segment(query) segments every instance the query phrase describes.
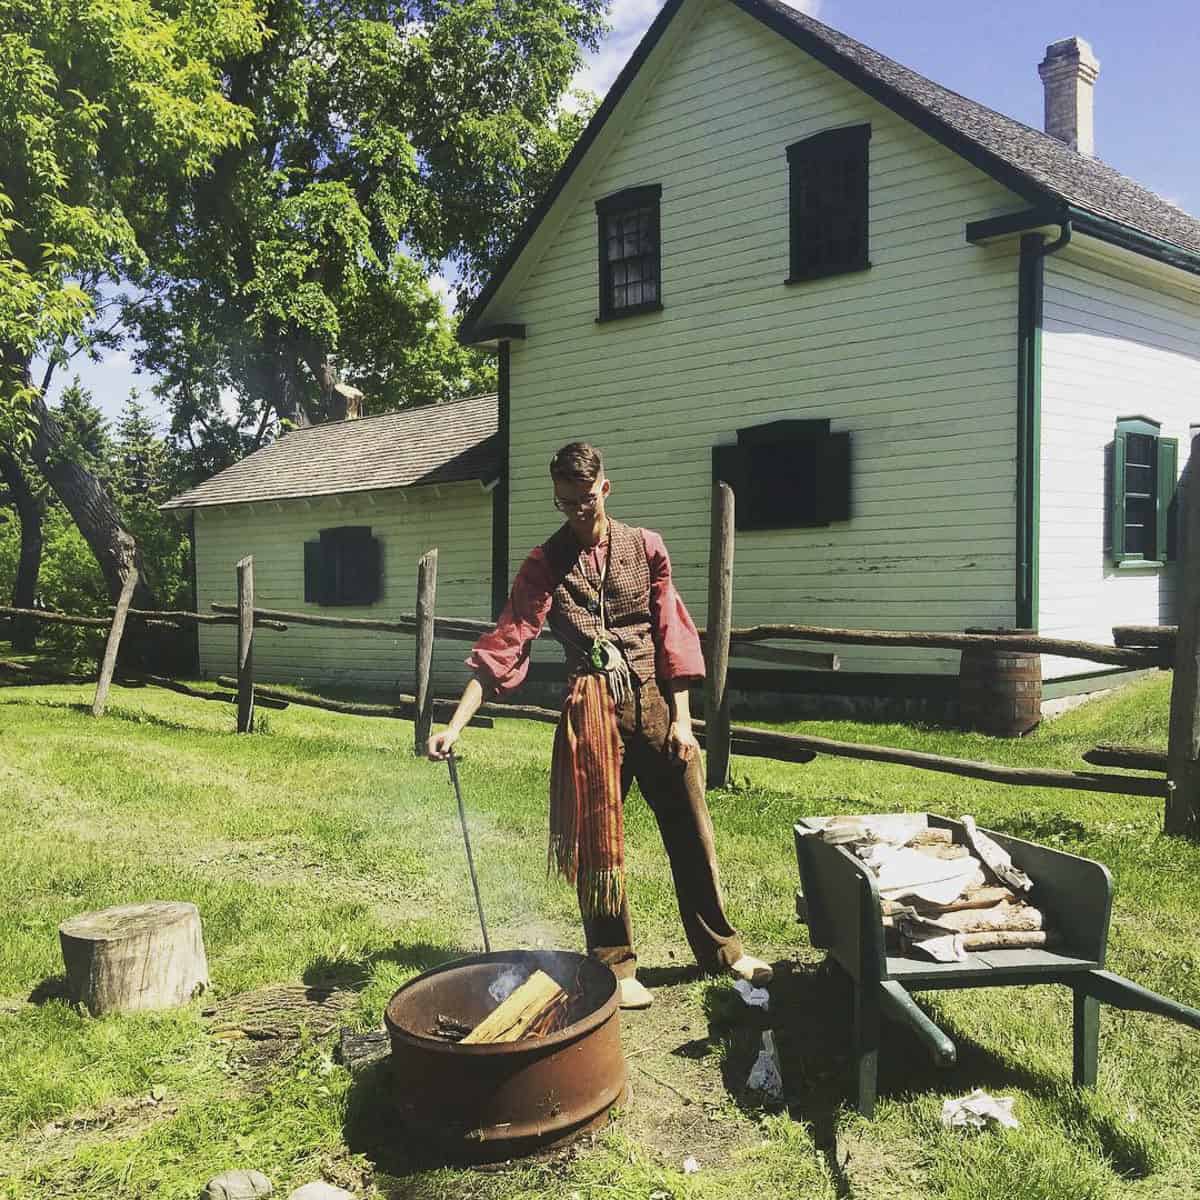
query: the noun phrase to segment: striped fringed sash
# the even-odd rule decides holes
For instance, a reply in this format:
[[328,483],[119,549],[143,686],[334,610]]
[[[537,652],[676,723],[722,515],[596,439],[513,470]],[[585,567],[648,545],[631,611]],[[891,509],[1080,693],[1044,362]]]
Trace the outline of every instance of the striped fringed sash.
[[556,731],[551,770],[549,867],[577,885],[582,910],[589,916],[615,915],[621,911],[624,901],[623,810],[621,800],[621,743],[614,702],[602,674],[582,674],[573,681]]

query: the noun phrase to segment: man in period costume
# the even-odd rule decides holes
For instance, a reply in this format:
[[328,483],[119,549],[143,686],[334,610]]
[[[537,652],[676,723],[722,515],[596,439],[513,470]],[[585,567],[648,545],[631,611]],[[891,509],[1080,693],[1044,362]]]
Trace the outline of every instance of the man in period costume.
[[599,451],[584,443],[570,443],[550,463],[555,505],[565,518],[564,526],[525,559],[496,628],[478,640],[466,664],[474,671],[448,727],[428,740],[429,757],[443,760],[485,698],[510,694],[526,677],[532,644],[546,622],[565,648],[569,686],[555,740],[551,770],[550,851],[552,864],[577,887],[588,952],[611,966],[620,981],[622,1007],[647,1007],[652,996],[638,981],[624,874],[623,801],[635,777],[657,820],[669,858],[685,933],[700,968],[763,983],[771,978],[770,966],[743,953],[740,940],[724,912],[698,745],[692,732],[688,688],[704,678],[704,664],[697,629],[672,583],[669,559],[661,535],[608,518],[605,502],[611,490]]

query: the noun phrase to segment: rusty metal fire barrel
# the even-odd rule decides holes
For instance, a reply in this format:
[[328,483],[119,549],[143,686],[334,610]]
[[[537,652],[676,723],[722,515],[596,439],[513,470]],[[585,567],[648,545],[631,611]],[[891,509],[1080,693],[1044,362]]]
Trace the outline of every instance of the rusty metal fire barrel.
[[[384,1015],[390,1037],[397,1115],[405,1135],[436,1147],[449,1158],[483,1161],[513,1157],[566,1142],[606,1121],[610,1109],[626,1096],[627,1074],[620,1042],[617,981],[609,968],[595,960],[572,952],[511,950],[462,958],[419,976],[394,993]],[[430,1036],[439,1016],[448,1016],[473,1028],[498,1005],[488,989],[515,966],[525,977],[540,968],[572,996],[567,1025],[559,1033],[507,1043],[461,1045]]]
[[[959,680],[960,720],[964,729],[1002,737],[1019,737],[1036,727],[1041,722],[1042,677],[1040,653],[974,646],[961,652]],[[1001,628],[997,629],[969,628],[966,633],[1000,636],[1034,635],[1034,630]]]

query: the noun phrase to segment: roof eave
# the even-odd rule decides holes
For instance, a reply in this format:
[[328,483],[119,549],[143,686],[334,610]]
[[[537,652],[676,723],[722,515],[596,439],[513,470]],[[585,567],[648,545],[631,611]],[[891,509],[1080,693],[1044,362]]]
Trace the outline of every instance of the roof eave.
[[1010,214],[967,223],[965,233],[967,242],[978,243],[1000,237],[1035,231],[1049,226],[1069,224],[1075,232],[1196,275],[1200,275],[1200,254],[1062,200],[1056,206],[1040,206]]
[[537,230],[550,211],[566,184],[586,155],[639,71],[686,0],[667,0],[630,58],[626,63],[535,208],[502,258],[480,294],[469,308],[460,325],[459,340],[471,346],[480,342],[475,330],[486,327],[482,320],[487,308]]
[[458,340],[462,345],[477,348],[497,348],[500,343],[526,339],[526,326],[521,323],[508,323],[476,324],[472,323],[469,316],[460,323],[457,335]]

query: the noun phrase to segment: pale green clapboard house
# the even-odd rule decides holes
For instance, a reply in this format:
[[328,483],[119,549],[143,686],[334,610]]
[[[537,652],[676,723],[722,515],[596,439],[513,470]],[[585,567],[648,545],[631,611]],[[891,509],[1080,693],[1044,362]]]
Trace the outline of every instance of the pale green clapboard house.
[[[195,508],[199,603],[232,596],[234,561],[254,551],[263,595],[282,608],[302,602],[303,544],[322,528],[359,523],[383,532],[382,591],[371,612],[411,608],[416,555],[436,543],[443,553],[440,613],[475,616],[496,610],[524,553],[554,529],[545,465],[558,445],[582,437],[604,448],[614,484],[612,512],[665,534],[679,587],[698,621],[704,623],[711,483],[716,476],[735,486],[739,519],[734,598],[736,625],[781,622],[909,630],[1015,626],[1108,642],[1112,624],[1171,620],[1172,496],[1200,410],[1200,222],[1094,157],[1091,99],[1099,64],[1078,38],[1051,45],[1042,64],[1048,130],[1034,130],[944,88],[777,0],[668,0],[527,225],[462,323],[462,340],[497,351],[500,395],[492,404],[494,465],[435,490],[408,475],[380,490],[359,487],[355,448],[410,418],[412,437],[434,438],[437,414],[372,418],[339,431],[305,430],[258,454],[174,503]],[[735,688],[947,706],[955,693],[956,653],[843,647],[841,673],[787,672],[735,663]],[[391,680],[396,657],[316,631],[283,635],[268,668],[280,677]],[[243,469],[260,479],[283,470],[267,457],[324,437],[337,459],[322,497],[241,499],[229,487]],[[1100,687],[1109,677],[1093,664],[1046,659],[1047,694]],[[438,645],[439,688],[462,683],[462,646]],[[203,662],[209,672],[232,662],[229,633],[204,633]],[[553,646],[539,646],[534,669],[555,659]]]
[[[1099,65],[1080,39],[1050,45],[1042,65],[1048,132],[1034,130],[948,90],[777,0],[668,0],[530,221],[463,322],[463,340],[495,347],[501,359],[500,426],[508,448],[500,531],[510,567],[546,532],[545,461],[568,436],[589,439],[607,451],[618,515],[664,532],[684,596],[703,621],[712,478],[730,480],[739,499],[733,621],[920,630],[1023,626],[1054,635],[1110,641],[1112,625],[1171,620],[1170,506],[1193,422],[1200,422],[1200,221],[1093,157],[1091,96]],[[842,648],[843,672],[792,677],[807,692],[952,702],[957,653]],[[1104,683],[1096,665],[1045,658],[1048,696]],[[733,681],[748,690],[779,688],[779,675],[740,668]]]

